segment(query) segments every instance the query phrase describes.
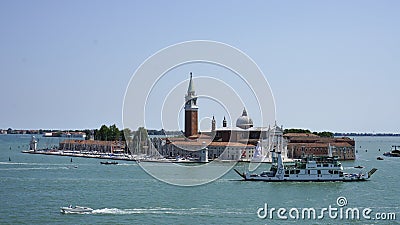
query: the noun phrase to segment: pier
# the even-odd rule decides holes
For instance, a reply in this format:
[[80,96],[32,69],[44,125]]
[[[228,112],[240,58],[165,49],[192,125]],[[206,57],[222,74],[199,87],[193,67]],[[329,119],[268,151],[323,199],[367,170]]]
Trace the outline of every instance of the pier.
[[103,154],[88,153],[84,153],[77,151],[66,151],[54,149],[47,150],[49,149],[44,149],[42,150],[28,150],[22,151],[22,153],[35,154],[49,155],[60,156],[74,157],[95,158],[100,159],[115,160],[136,161],[139,159],[131,155],[123,155]]

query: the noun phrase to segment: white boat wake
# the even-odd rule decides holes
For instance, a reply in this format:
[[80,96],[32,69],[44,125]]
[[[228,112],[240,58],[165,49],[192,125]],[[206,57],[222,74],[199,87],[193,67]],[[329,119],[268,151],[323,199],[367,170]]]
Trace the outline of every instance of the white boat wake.
[[170,208],[157,207],[153,208],[136,208],[128,209],[110,208],[96,209],[91,212],[91,214],[109,214],[118,215],[141,214],[161,214],[184,215],[191,215],[195,214],[199,215],[210,215],[233,214],[251,214],[254,212],[248,212],[238,211],[235,209],[221,209],[199,208],[189,208],[185,209],[179,208]]
[[33,170],[54,170],[67,169],[71,169],[68,167],[19,167],[17,168],[0,168],[0,171],[16,171]]

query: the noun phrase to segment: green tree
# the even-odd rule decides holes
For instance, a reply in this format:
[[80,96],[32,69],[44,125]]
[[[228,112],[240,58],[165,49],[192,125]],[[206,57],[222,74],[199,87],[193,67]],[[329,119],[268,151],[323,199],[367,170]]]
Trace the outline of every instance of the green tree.
[[91,131],[88,129],[86,129],[83,131],[86,135],[85,140],[89,140],[90,139]]
[[310,135],[311,131],[307,129],[300,129],[292,128],[290,129],[286,129],[284,130],[284,134],[289,133],[309,133]]
[[115,124],[114,124],[110,126],[109,129],[109,140],[114,141],[115,141],[119,140],[120,136],[120,132],[118,128],[117,128]]
[[95,139],[98,140],[107,141],[109,136],[109,129],[106,125],[102,125],[100,129],[95,133]]
[[315,134],[321,137],[328,137],[333,138],[334,136],[335,135],[331,132],[325,131],[321,132],[312,132]]
[[124,140],[123,134],[115,124],[112,125],[108,127],[106,125],[102,125],[100,129],[98,131],[97,129],[95,130],[94,131],[95,140],[110,141],[115,141]]

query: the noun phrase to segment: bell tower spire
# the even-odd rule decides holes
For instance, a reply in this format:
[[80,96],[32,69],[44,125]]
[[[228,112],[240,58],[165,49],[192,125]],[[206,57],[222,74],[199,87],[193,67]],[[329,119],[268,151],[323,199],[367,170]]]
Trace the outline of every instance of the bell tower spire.
[[194,86],[192,78],[192,72],[190,72],[190,78],[189,82],[188,91],[187,92],[189,96],[189,93],[193,93],[194,94],[195,93]]
[[214,132],[215,132],[216,128],[216,121],[213,115],[211,125],[211,131]]
[[195,93],[194,85],[192,77],[192,73],[190,73],[189,85],[188,88],[187,93],[185,97],[185,136],[187,137],[196,136],[198,133],[198,114],[197,97]]

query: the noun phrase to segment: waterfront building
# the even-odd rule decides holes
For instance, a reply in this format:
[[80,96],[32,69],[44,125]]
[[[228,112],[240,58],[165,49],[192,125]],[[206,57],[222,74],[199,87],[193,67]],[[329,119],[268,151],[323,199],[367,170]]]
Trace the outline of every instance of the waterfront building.
[[272,162],[272,156],[273,152],[280,152],[283,161],[291,161],[288,156],[287,147],[288,143],[286,138],[284,138],[284,132],[282,127],[277,126],[276,122],[273,127],[269,127],[267,131],[266,130],[266,135],[263,135],[257,145],[256,152],[252,157],[252,161],[267,162]]
[[125,151],[126,147],[124,141],[110,141],[88,140],[81,140],[71,139],[67,139],[62,141],[61,141],[59,145],[59,150],[62,150],[63,152],[72,151],[77,151],[81,153],[96,154],[104,153],[107,154],[122,154],[126,153]]
[[332,156],[337,156],[341,160],[355,160],[355,141],[347,137],[334,138],[324,137],[320,137],[314,134],[296,133],[288,133],[284,135],[288,142],[288,156],[292,158],[301,158],[305,156],[311,155],[318,156],[328,156],[331,148]]
[[188,141],[183,138],[168,138],[165,140],[161,140],[161,143],[158,148],[156,147],[161,155],[166,158],[174,158],[178,157],[200,159],[202,150],[207,148],[208,159],[213,160],[217,159],[222,160],[240,160],[246,151],[246,157],[252,157],[252,154],[254,154],[256,146],[249,144],[249,145],[238,142],[221,142],[213,141],[206,144],[210,139],[202,137],[198,138],[199,139]]

